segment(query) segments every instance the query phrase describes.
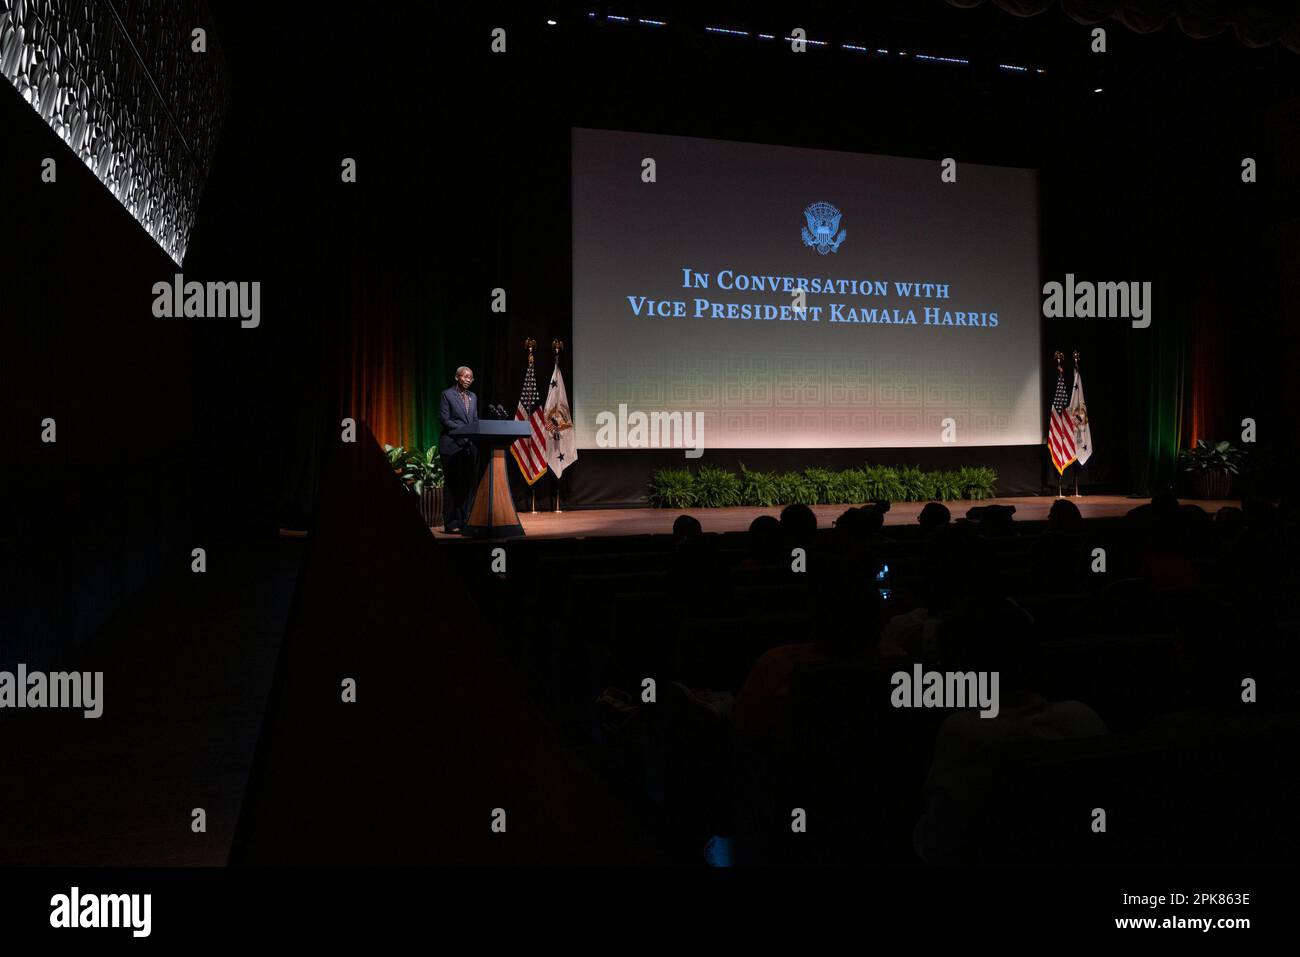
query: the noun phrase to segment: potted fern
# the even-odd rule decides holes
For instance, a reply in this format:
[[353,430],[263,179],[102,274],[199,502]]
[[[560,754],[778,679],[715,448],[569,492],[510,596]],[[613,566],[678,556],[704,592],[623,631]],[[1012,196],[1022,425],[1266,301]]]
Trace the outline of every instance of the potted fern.
[[390,465],[399,479],[417,498],[420,513],[427,526],[432,527],[441,523],[444,475],[436,444],[424,449],[387,445],[383,446]]
[[1191,474],[1195,496],[1202,499],[1226,499],[1231,491],[1233,477],[1239,474],[1246,453],[1224,440],[1210,443],[1198,439],[1196,447],[1180,451],[1178,456],[1184,472]]

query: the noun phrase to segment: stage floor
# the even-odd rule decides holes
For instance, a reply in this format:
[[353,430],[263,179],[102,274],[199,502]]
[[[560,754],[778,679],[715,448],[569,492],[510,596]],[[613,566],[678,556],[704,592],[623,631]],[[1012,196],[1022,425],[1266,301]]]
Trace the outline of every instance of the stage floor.
[[[564,538],[671,533],[674,520],[683,513],[697,517],[705,532],[744,531],[758,515],[780,516],[781,508],[735,507],[731,508],[667,509],[644,508],[628,509],[588,509],[560,512],[519,512],[527,538]],[[1016,506],[1016,520],[1045,520],[1056,496],[990,498],[981,502],[964,500],[946,503],[954,520],[963,517],[969,508],[992,504]],[[1114,496],[1068,496],[1077,505],[1085,518],[1121,516],[1149,500]],[[894,502],[885,517],[885,525],[914,524],[925,503],[921,502]],[[829,527],[848,507],[843,505],[813,505],[820,527]],[[1224,505],[1239,506],[1238,500],[1205,500],[1181,499],[1181,503],[1198,505],[1212,514]],[[470,541],[457,534],[447,535],[438,527],[431,530],[438,539]]]

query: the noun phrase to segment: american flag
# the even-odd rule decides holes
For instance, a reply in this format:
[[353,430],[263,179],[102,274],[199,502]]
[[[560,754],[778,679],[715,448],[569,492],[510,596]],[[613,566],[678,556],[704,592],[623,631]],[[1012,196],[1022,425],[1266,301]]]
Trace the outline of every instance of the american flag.
[[1053,463],[1059,474],[1076,459],[1075,426],[1067,408],[1070,397],[1066,384],[1062,367],[1058,366],[1058,379],[1051,409],[1048,441]]
[[511,452],[528,484],[533,484],[545,474],[548,468],[547,464],[543,412],[539,400],[539,393],[534,368],[534,359],[530,352],[522,393],[514,418],[519,421],[529,421],[532,427],[532,434],[521,437],[511,446]]

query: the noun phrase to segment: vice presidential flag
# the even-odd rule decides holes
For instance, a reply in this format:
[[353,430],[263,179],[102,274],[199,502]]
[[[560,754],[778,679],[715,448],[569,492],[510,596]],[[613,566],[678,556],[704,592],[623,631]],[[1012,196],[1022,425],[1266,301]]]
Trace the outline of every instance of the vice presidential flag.
[[543,414],[547,463],[558,479],[566,468],[577,460],[576,442],[566,388],[558,362],[558,356],[550,383]]
[[1075,424],[1068,407],[1070,397],[1065,382],[1063,369],[1058,366],[1058,379],[1050,412],[1048,442],[1053,463],[1059,474],[1076,459],[1075,432]]
[[1073,390],[1068,412],[1073,424],[1074,431],[1077,461],[1081,465],[1086,463],[1092,452],[1092,445],[1090,427],[1080,374],[1076,365]]

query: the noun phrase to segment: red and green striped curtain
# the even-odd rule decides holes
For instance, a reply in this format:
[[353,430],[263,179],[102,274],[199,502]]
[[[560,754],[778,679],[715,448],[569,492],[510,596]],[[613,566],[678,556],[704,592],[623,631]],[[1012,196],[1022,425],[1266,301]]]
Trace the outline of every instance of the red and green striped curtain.
[[1152,489],[1176,481],[1178,451],[1195,445],[1197,439],[1216,440],[1227,437],[1223,389],[1224,368],[1221,329],[1213,303],[1207,299],[1198,299],[1187,305],[1184,315],[1167,315],[1164,322],[1153,322],[1148,330],[1135,330],[1129,341],[1137,354],[1130,368],[1136,377],[1132,394],[1137,405],[1136,436],[1138,444],[1134,485]]
[[437,442],[440,431],[438,408],[441,391],[452,383],[453,371],[448,365],[443,303],[417,290],[404,278],[370,276],[352,280],[351,301],[341,346],[340,403],[344,413],[366,421],[380,443],[424,448]]

